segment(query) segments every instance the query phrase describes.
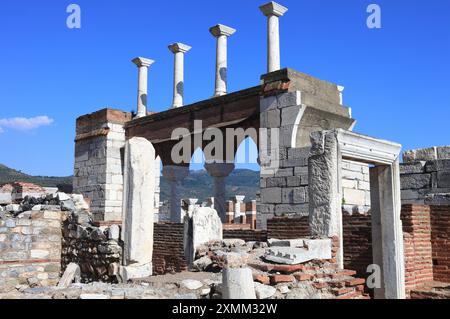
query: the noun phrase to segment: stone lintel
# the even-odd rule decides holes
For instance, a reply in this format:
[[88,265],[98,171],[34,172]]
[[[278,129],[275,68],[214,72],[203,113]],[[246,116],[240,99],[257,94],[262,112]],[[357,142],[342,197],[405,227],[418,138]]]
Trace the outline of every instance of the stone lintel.
[[272,1],[268,3],[261,6],[260,7],[261,12],[266,16],[269,16],[274,15],[278,17],[283,16],[288,10],[289,9],[275,2]]
[[236,31],[236,30],[232,28],[222,24],[217,24],[209,29],[210,32],[213,36],[218,37],[224,35],[228,37],[229,36],[233,35]]

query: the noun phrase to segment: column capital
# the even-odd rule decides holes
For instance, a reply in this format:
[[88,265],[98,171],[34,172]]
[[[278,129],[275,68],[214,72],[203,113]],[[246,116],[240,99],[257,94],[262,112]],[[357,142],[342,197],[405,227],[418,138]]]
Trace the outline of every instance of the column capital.
[[236,30],[228,26],[221,24],[217,24],[209,29],[210,33],[215,37],[223,36],[224,35],[228,37],[232,35],[236,32]]
[[242,203],[244,200],[246,196],[242,195],[235,195],[234,198],[235,202],[240,203]]
[[168,46],[169,50],[173,53],[185,53],[189,51],[192,47],[182,43],[174,43]]
[[235,167],[234,163],[205,163],[205,165],[204,166],[210,176],[215,177],[226,177],[233,171]]
[[155,61],[153,60],[141,57],[137,57],[131,61],[139,67],[148,67],[154,63]]
[[272,1],[268,3],[261,6],[260,9],[263,14],[268,17],[273,15],[279,17],[284,15],[288,10],[289,9],[275,2]]

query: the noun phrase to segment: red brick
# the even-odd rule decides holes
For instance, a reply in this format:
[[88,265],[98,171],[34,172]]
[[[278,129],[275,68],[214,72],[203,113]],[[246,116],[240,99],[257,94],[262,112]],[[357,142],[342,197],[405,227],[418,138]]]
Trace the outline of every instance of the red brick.
[[274,285],[281,283],[289,283],[294,281],[295,279],[295,277],[291,275],[271,275],[270,278],[270,282],[273,286]]
[[253,280],[260,283],[268,285],[270,284],[270,280],[269,276],[260,274],[253,274]]

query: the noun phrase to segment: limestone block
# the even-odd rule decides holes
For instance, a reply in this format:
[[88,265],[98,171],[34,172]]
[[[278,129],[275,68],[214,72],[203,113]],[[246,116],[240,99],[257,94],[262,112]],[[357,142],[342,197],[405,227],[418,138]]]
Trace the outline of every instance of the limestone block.
[[186,279],[181,282],[181,287],[191,290],[195,290],[199,289],[203,287],[203,283],[197,280],[190,279]]
[[266,186],[267,188],[278,187],[282,187],[286,186],[286,178],[282,177],[268,177],[270,178],[265,178],[266,182]]
[[423,197],[419,192],[418,190],[413,190],[409,189],[407,190],[401,190],[401,197],[402,201],[405,200],[413,200],[418,199],[422,197],[423,199]]
[[445,160],[440,160],[430,161],[426,162],[426,171],[429,172],[446,171],[450,171],[450,159],[443,159]]
[[300,115],[301,107],[300,105],[293,105],[295,106],[291,106],[282,108],[281,113],[281,124],[282,126],[299,124],[295,122],[298,121],[298,116]]
[[437,158],[440,159],[450,159],[450,146],[444,146],[440,147],[437,147]]
[[426,148],[414,150],[409,150],[404,152],[403,155],[403,162],[408,163],[416,161],[426,161],[433,160],[437,159],[437,148],[435,147],[429,147],[431,148]]
[[301,239],[294,241],[295,247],[272,247],[266,250],[264,258],[270,261],[283,264],[300,264],[311,260],[318,259],[331,259],[331,239],[308,239],[300,240]]
[[437,186],[440,188],[450,188],[450,171],[438,171],[437,174]]
[[222,291],[222,295],[224,299],[256,299],[255,289],[253,280],[252,271],[250,268],[225,268],[222,275],[223,277],[222,281],[223,285]]
[[272,297],[276,292],[276,288],[272,287],[273,286],[266,285],[256,282],[254,282],[255,291],[257,299],[268,299]]
[[276,128],[280,127],[281,123],[281,114],[280,110],[276,109],[272,109],[261,113],[260,115],[261,127],[266,128]]
[[192,223],[192,239],[193,243],[194,251],[201,245],[213,240],[222,240],[223,238],[222,222],[216,210],[209,207],[196,207],[192,213],[192,218],[190,222]]
[[431,174],[403,174],[405,175],[401,175],[401,189],[414,189],[427,188],[431,187]]
[[63,275],[58,283],[57,287],[60,288],[68,288],[72,283],[73,282],[79,283],[81,280],[81,272],[80,268],[77,264],[73,263],[70,263],[66,268]]
[[136,279],[144,278],[148,277],[152,275],[152,270],[153,266],[151,261],[150,263],[144,264],[134,264],[127,266],[120,266],[119,271],[120,281],[124,282],[125,283],[129,281],[129,280]]
[[272,203],[276,204],[278,203],[282,203],[282,199],[281,188],[277,188],[273,187],[275,188],[269,188],[261,189],[261,202],[264,203]]
[[343,197],[345,201],[346,204],[357,205],[365,205],[365,191],[361,190],[345,188],[343,190]]
[[400,164],[400,174],[406,174],[425,173],[425,164],[428,162],[422,161],[417,161],[419,162],[404,163]]
[[344,188],[353,189],[357,189],[358,187],[358,181],[354,180],[350,180],[344,179],[342,181],[342,187]]
[[127,267],[121,270],[122,277],[125,281],[136,276],[140,276],[145,277],[151,275],[152,271],[151,265],[153,253],[153,222],[155,182],[153,164],[155,160],[155,151],[152,144],[146,138],[133,138],[126,142],[125,160],[124,196],[123,205],[123,220],[121,237],[124,242],[124,265],[133,267]]

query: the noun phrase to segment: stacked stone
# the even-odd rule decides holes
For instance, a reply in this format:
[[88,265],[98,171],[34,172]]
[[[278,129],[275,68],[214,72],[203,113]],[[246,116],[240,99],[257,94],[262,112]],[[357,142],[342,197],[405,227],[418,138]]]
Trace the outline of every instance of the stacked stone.
[[280,168],[276,170],[270,175],[263,175],[261,178],[260,211],[262,216],[257,222],[258,228],[267,223],[266,221],[274,216],[304,216],[308,215],[308,166],[309,147],[303,148],[287,148],[283,151],[280,151]]
[[64,223],[63,228],[62,253],[61,260],[63,270],[71,263],[77,263],[81,270],[81,278],[83,282],[101,281],[104,282],[117,282],[117,277],[123,251],[122,244],[120,241],[120,226],[115,225],[95,227],[87,216],[80,212],[73,212]]
[[27,211],[16,216],[8,212],[0,214],[0,287],[9,287],[18,285],[41,286],[53,285],[57,283],[60,275],[61,243],[61,225],[62,213],[59,211],[47,211]]
[[90,200],[91,210],[96,221],[106,220],[111,221],[121,220],[122,210],[123,177],[122,164],[122,154],[125,143],[125,135],[124,124],[131,119],[131,114],[116,110],[109,109],[105,109],[88,115],[83,116],[77,119],[77,131],[75,151],[75,163],[73,184],[75,193],[80,193]]
[[405,151],[403,155],[403,162],[400,167],[401,179],[401,188],[402,204],[450,205],[450,146],[434,147],[409,151]]
[[343,197],[343,210],[349,214],[356,213],[367,213],[370,209],[370,182],[369,177],[370,177],[368,164],[360,163],[351,161],[343,160],[341,165]]

